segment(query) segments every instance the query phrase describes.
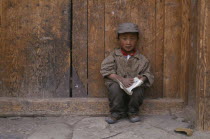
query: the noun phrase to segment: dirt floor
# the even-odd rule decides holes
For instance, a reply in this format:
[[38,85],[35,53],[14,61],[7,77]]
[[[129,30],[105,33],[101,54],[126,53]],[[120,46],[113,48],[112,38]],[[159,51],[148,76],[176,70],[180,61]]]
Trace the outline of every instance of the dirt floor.
[[189,139],[210,139],[210,132],[203,132],[194,130],[193,135],[189,137],[183,134],[175,133],[174,130],[179,127],[189,128],[193,128],[192,124],[183,118],[167,114],[169,115],[145,115],[141,116],[141,121],[137,123],[130,123],[128,119],[123,119],[112,125],[108,124],[104,121],[105,117],[73,116],[51,117],[14,117],[0,118],[0,139]]

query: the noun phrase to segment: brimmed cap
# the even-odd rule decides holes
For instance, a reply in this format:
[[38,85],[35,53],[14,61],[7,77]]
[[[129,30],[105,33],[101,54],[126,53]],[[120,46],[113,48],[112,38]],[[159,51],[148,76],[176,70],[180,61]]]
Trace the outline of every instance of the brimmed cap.
[[118,28],[117,32],[118,34],[123,33],[132,32],[136,33],[134,32],[139,33],[138,25],[137,25],[133,23],[123,23],[119,25]]

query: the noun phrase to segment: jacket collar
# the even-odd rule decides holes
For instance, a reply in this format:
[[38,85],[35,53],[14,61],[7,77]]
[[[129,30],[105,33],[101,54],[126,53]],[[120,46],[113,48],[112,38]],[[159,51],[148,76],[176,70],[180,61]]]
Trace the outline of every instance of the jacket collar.
[[[123,55],[120,48],[116,48],[115,51],[115,55],[119,56],[123,56]],[[140,53],[138,49],[137,48],[135,55],[133,57],[140,59],[140,54],[139,56]]]

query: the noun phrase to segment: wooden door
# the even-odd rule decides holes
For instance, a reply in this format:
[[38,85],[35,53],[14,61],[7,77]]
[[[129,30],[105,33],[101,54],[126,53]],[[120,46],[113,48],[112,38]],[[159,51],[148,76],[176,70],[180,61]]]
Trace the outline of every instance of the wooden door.
[[1,33],[0,52],[0,97],[32,97],[41,98],[64,97],[69,97],[70,61],[70,17],[69,19],[71,5],[69,0],[37,0],[33,1],[29,0],[0,0],[0,29]]
[[[72,57],[73,61],[72,65],[76,72],[77,77],[80,80],[84,87],[83,91],[87,93],[89,97],[104,97],[107,93],[102,77],[99,72],[100,70],[100,65],[103,60],[114,48],[118,47],[116,36],[116,29],[119,24],[125,22],[132,22],[139,25],[140,33],[140,41],[138,47],[141,53],[147,57],[150,61],[152,66],[152,71],[155,76],[155,81],[153,86],[146,91],[146,96],[152,98],[165,97],[180,98],[185,89],[182,85],[186,78],[185,76],[187,57],[186,59],[189,42],[188,41],[188,33],[189,27],[188,22],[189,6],[190,4],[188,0],[181,1],[177,0],[135,0],[137,1],[129,0],[73,0],[73,34]],[[73,79],[73,92],[79,88]]]
[[125,22],[132,22],[139,25],[140,33],[140,39],[138,47],[141,53],[150,60],[155,78],[154,85],[144,94],[151,98],[168,97],[177,98],[184,97],[186,90],[186,82],[187,60],[189,41],[189,21],[188,17],[189,11],[189,0],[112,0],[38,0],[34,1],[26,0],[2,0],[0,3],[1,8],[0,15],[1,30],[0,55],[0,96],[35,97],[94,97],[107,97],[107,92],[100,72],[100,65],[103,60],[114,48],[118,47],[116,36],[116,29],[119,24]]

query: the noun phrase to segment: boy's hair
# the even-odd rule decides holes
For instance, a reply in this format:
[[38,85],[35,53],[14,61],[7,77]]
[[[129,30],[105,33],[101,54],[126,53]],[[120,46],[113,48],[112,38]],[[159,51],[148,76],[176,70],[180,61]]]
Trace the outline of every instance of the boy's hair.
[[137,38],[139,38],[139,32],[138,25],[133,23],[123,23],[118,26],[117,35],[117,39],[119,39],[120,34],[127,33],[137,33]]

